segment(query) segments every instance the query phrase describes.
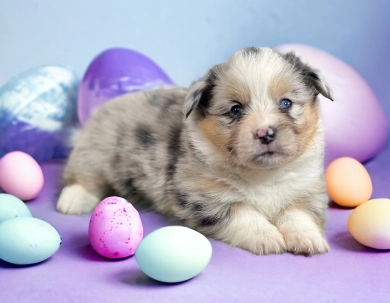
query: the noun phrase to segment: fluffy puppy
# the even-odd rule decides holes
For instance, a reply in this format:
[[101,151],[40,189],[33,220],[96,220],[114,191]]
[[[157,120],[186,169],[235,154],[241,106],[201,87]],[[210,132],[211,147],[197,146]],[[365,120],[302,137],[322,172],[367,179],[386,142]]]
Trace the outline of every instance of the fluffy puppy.
[[330,88],[319,74],[303,63],[292,53],[282,55],[271,49],[253,47],[238,51],[229,60],[210,69],[206,75],[187,90],[180,88],[162,88],[123,95],[103,105],[86,125],[79,135],[64,172],[65,185],[56,207],[61,213],[78,214],[91,212],[102,198],[111,194],[117,194],[133,202],[141,200],[150,202],[158,212],[178,218],[183,224],[208,236],[259,255],[288,252],[309,255],[328,252],[329,247],[324,236],[324,223],[328,200],[323,175],[324,144],[318,93],[332,100]]

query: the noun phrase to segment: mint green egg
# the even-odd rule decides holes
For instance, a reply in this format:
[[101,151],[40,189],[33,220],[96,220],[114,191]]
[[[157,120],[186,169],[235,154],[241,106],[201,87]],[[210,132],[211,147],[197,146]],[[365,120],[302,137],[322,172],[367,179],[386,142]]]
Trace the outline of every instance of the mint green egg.
[[9,194],[5,194],[1,193],[0,196],[0,223],[1,223],[7,220],[18,217],[32,217],[32,215],[28,208],[23,201],[18,198],[14,196]]
[[198,232],[189,228],[178,226],[167,226],[159,229],[151,233],[142,240],[137,249],[135,256],[137,264],[144,273],[155,280],[168,283],[175,283],[188,280],[196,276],[205,269],[211,259],[212,253],[212,249],[211,244],[207,238]]

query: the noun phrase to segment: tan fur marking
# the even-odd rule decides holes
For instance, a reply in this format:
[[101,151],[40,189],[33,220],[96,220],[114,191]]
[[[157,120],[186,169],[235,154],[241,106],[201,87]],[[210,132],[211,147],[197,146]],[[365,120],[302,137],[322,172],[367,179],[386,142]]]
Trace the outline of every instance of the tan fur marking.
[[251,98],[250,91],[247,85],[238,80],[234,78],[228,78],[224,80],[223,85],[221,85],[215,88],[216,98],[224,101],[227,100],[232,100],[237,101],[244,105],[245,104],[249,102]]
[[315,104],[312,102],[308,102],[304,105],[305,107],[304,114],[300,120],[302,121],[302,128],[305,128],[301,136],[300,153],[302,154],[307,151],[310,147],[312,142],[317,135],[318,131],[318,124],[319,114],[317,109],[316,108],[317,104]]
[[288,78],[283,76],[279,75],[275,76],[271,82],[269,89],[269,95],[273,101],[279,101],[282,97],[292,90],[293,86],[292,85],[291,79]]
[[223,151],[221,152],[227,153],[227,147],[229,143],[229,137],[225,130],[219,123],[217,119],[217,117],[211,116],[209,116],[198,123],[199,128],[205,137],[209,139],[215,147],[217,147],[218,151]]

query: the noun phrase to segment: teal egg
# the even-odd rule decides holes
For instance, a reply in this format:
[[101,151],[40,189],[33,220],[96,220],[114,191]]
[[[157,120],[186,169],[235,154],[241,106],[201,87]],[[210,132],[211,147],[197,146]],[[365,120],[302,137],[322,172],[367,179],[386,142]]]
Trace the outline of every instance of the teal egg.
[[4,222],[4,221],[18,217],[32,217],[32,215],[28,208],[24,202],[18,198],[12,195],[8,194],[0,194],[0,223]]
[[205,269],[211,259],[212,253],[212,248],[208,239],[197,231],[181,226],[171,226],[161,228],[151,233],[142,240],[137,249],[135,256],[138,265],[143,272],[150,277],[158,281],[169,283],[175,283],[188,280],[196,276]]
[[48,223],[37,218],[25,217],[19,217],[17,218],[10,219],[0,224],[0,259],[1,259],[7,262],[19,265],[25,265],[39,263],[49,258],[57,251],[61,243],[61,239],[55,228]]

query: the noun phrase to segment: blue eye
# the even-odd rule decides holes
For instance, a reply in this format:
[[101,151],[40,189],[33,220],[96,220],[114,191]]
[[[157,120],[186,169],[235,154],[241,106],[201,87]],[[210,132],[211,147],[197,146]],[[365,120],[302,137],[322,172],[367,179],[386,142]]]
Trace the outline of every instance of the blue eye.
[[239,118],[243,113],[243,111],[242,106],[238,105],[236,105],[232,107],[230,111],[230,116],[233,118]]
[[281,100],[279,108],[282,109],[287,109],[291,107],[292,105],[292,101],[288,99],[284,99],[282,100]]

